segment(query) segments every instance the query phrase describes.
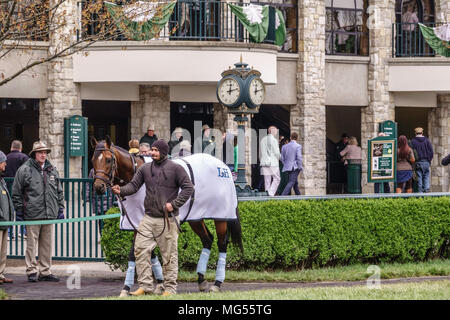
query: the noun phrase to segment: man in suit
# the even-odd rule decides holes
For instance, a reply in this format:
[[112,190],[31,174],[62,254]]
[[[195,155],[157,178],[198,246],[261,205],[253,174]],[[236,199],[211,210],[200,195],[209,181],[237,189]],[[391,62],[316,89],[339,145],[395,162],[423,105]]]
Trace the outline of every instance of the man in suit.
[[300,195],[300,191],[298,187],[298,176],[302,168],[302,146],[297,143],[298,133],[292,131],[291,137],[291,141],[283,146],[281,152],[281,160],[283,164],[283,172],[288,172],[289,176],[288,182],[281,195],[287,195],[291,193],[291,189],[294,188],[295,195]]

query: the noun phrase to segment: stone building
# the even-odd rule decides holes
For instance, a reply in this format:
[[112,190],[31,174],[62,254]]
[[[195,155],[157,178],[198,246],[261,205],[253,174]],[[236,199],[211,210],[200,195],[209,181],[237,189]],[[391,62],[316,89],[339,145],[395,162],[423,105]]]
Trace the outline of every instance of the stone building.
[[[241,2],[271,4],[282,11],[286,21],[287,35],[285,45],[277,46],[269,41],[262,43],[250,42],[233,18],[228,17],[225,1],[198,1],[207,8],[214,4],[197,23],[204,27],[205,33],[179,32],[169,35],[167,29],[175,22],[173,17],[157,39],[146,41],[117,40],[97,43],[85,50],[85,54],[76,54],[34,68],[0,88],[0,150],[7,151],[11,140],[18,138],[24,141],[24,151],[29,152],[33,141],[39,138],[46,140],[53,150],[49,157],[61,171],[64,164],[64,119],[72,115],[81,115],[88,118],[89,134],[101,139],[108,133],[116,144],[126,147],[129,139],[142,137],[149,123],[154,124],[157,137],[169,140],[175,127],[184,127],[194,136],[194,120],[223,131],[237,129],[232,117],[218,102],[215,91],[221,72],[239,61],[241,54],[244,61],[261,72],[267,88],[267,95],[259,113],[248,121],[247,127],[258,131],[274,124],[283,136],[297,130],[303,149],[303,170],[299,178],[302,194],[313,195],[341,192],[333,182],[332,171],[335,164],[327,149],[338,142],[343,132],[356,137],[363,150],[363,192],[373,192],[373,184],[367,183],[367,141],[377,135],[379,123],[386,120],[397,121],[399,133],[412,139],[414,127],[422,126],[432,142],[435,154],[432,164],[432,191],[449,191],[449,169],[440,165],[440,161],[450,150],[450,59],[438,56],[425,43],[416,24],[405,22],[406,12],[413,12],[420,22],[430,25],[440,24],[450,21],[450,2],[446,0],[246,0]],[[64,31],[60,30],[47,40],[33,42],[33,49],[0,60],[0,70],[7,70],[28,60],[28,55],[38,56],[47,50],[53,50]],[[78,28],[78,0],[67,0],[61,9],[67,16],[67,28]],[[255,157],[247,153],[248,181],[256,186],[259,180]],[[81,159],[70,158],[70,177],[81,176]],[[248,129],[247,144],[258,139]],[[219,13],[222,19],[214,19],[210,17]],[[179,1],[178,6],[185,6],[188,1]]]

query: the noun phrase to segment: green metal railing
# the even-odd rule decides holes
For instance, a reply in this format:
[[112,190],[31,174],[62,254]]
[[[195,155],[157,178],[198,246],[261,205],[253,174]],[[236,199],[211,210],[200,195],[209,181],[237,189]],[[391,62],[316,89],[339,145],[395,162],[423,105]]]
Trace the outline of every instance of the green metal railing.
[[[159,40],[163,39],[171,41],[220,41],[249,43],[253,41],[238,18],[231,11],[226,2],[218,0],[182,0],[177,2],[173,12],[166,26],[153,40]],[[100,9],[99,13],[89,14],[89,23],[83,25],[78,32],[78,37],[82,39],[99,33],[100,26],[105,23],[100,20],[105,18],[100,14],[108,9],[104,7]],[[287,28],[286,31],[292,38],[290,42],[286,40],[285,45],[282,46],[281,51],[292,52],[298,51],[293,46],[297,38],[297,32],[296,28]],[[273,44],[275,40],[275,11],[273,11],[273,18],[269,17],[269,29],[268,34],[263,43]],[[272,6],[282,11],[286,20],[287,10],[292,10],[296,8],[295,2],[288,2],[283,4],[271,3]],[[131,41],[120,29],[115,29],[111,35],[111,41]],[[78,3],[79,7],[82,11],[86,4],[94,0],[85,0]],[[243,5],[238,1],[233,1],[232,4]],[[127,1],[115,2],[121,4],[127,3]]]
[[[394,23],[392,26],[392,57],[434,57],[435,53],[433,49],[429,46],[423,36],[417,23]],[[441,25],[443,23],[422,23],[429,27],[435,27]]]
[[[104,258],[100,243],[101,231],[103,224],[102,220],[96,221],[81,221],[55,224],[54,231],[53,259],[103,261]],[[92,217],[105,214],[108,209],[113,206],[114,200],[113,195],[109,192],[105,195],[100,196],[93,192],[93,179],[61,179],[62,185],[64,190],[65,208],[65,219],[71,219]],[[21,258],[25,256],[27,238],[24,237],[25,226],[16,226],[11,227],[9,234],[8,253],[8,258]],[[13,180],[12,178],[5,178],[10,189],[11,189]]]

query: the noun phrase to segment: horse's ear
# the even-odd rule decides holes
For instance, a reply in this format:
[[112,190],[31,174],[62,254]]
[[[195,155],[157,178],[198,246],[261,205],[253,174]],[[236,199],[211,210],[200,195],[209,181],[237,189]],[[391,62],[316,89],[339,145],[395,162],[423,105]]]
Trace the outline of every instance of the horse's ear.
[[111,144],[111,139],[109,135],[106,135],[105,140],[107,149],[108,148],[110,148],[112,143]]
[[93,149],[95,149],[98,142],[97,141],[94,136],[91,136],[90,138],[90,142]]

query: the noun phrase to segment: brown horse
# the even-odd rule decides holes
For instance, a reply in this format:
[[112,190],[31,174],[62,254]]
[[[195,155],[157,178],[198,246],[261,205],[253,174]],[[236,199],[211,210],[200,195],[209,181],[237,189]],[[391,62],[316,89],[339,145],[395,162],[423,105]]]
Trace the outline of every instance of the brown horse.
[[[107,188],[115,184],[124,185],[130,182],[135,172],[144,162],[143,160],[130,154],[125,150],[112,144],[108,136],[105,141],[98,142],[94,139],[90,139],[95,149],[92,159],[92,163],[95,171],[94,182],[94,187],[97,193],[104,194]],[[229,235],[233,244],[243,252],[241,227],[238,212],[236,207],[237,220],[214,220],[216,231],[219,254],[219,259],[217,265],[215,283],[209,289],[209,291],[220,291],[220,287],[225,278],[226,255]],[[203,247],[197,267],[198,280],[199,290],[204,292],[207,288],[207,282],[204,278],[214,237],[208,229],[203,220],[189,221],[188,222],[193,231],[200,237]]]

